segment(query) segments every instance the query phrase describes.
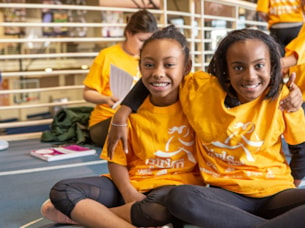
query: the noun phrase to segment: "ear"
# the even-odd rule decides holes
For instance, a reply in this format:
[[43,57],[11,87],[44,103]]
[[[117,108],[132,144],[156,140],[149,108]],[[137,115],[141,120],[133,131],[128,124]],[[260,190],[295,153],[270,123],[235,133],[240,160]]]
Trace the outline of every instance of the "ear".
[[126,30],[125,35],[126,40],[128,40],[128,38],[132,36],[132,33]]
[[188,60],[185,66],[184,75],[188,75],[190,72],[192,68],[192,60]]

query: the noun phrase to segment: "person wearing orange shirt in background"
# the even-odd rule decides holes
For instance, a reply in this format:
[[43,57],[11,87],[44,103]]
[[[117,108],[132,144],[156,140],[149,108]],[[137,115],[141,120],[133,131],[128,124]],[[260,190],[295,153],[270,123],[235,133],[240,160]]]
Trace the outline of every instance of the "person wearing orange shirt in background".
[[258,0],[256,10],[261,18],[265,21],[268,22],[268,26],[271,36],[280,44],[281,48],[281,55],[284,56],[285,52],[285,46],[292,40],[297,36],[304,22],[304,0]]
[[[173,223],[176,228],[183,227],[183,223],[175,219],[167,210],[164,203],[168,191],[177,185],[186,184],[203,185],[198,169],[195,148],[195,135],[182,110],[179,100],[179,86],[184,76],[190,72],[192,63],[189,57],[189,51],[186,38],[173,26],[169,26],[153,34],[149,39],[145,41],[140,53],[140,69],[143,81],[150,94],[141,106],[138,112],[130,116],[128,126],[129,136],[128,155],[121,146],[117,148],[111,159],[105,146],[100,157],[107,160],[110,176],[102,176],[79,178],[64,180],[55,184],[50,192],[50,198],[53,204],[49,203],[42,208],[45,217],[57,222],[76,223],[90,227],[105,227],[109,228],[134,227],[130,224],[140,227],[154,227]],[[118,126],[113,121],[112,126]]]
[[[303,97],[303,101],[305,101],[305,41],[305,24],[304,24],[301,29],[297,37],[290,42],[286,47],[285,50],[286,50],[285,57],[283,57],[281,61],[284,69],[284,74],[289,74],[289,72],[294,72],[296,73],[296,77],[295,81],[296,85],[300,88]],[[304,108],[304,103],[303,105],[303,110]]]
[[106,138],[111,117],[112,117],[115,111],[112,107],[119,99],[113,96],[110,87],[110,68],[111,64],[127,72],[132,76],[133,76],[135,81],[140,78],[140,74],[138,68],[139,53],[144,41],[150,37],[152,33],[157,30],[157,23],[154,15],[147,10],[141,10],[134,13],[129,19],[124,31],[125,41],[104,49],[98,54],[90,68],[90,70],[83,83],[85,87],[83,91],[83,96],[85,100],[96,105],[90,116],[89,127],[90,138],[96,146],[103,147]]

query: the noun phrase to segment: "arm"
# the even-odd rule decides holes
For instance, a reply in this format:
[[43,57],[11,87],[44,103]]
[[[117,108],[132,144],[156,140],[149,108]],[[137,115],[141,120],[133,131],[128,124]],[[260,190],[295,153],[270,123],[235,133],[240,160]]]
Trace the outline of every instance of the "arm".
[[146,98],[148,96],[149,92],[145,86],[144,85],[141,79],[140,79],[131,90],[127,95],[122,102],[122,105],[125,105],[131,108],[133,112],[136,112],[139,107],[143,102]]
[[96,90],[90,88],[86,86],[85,87],[83,91],[83,98],[88,102],[90,102],[96,104],[107,104],[111,107],[113,106],[116,101],[118,101],[119,100],[115,97],[111,96],[107,96],[103,95]]
[[126,153],[128,152],[127,141],[127,136],[128,138],[127,132],[128,132],[126,127],[127,119],[129,115],[132,111],[136,112],[138,108],[143,102],[147,96],[148,96],[149,92],[140,79],[136,84],[123,100],[122,105],[117,111],[113,117],[111,122],[116,125],[111,125],[108,135],[108,140],[107,145],[108,155],[111,159],[114,149],[117,145],[118,141],[121,140],[123,145],[123,148]]
[[292,157],[290,162],[290,166],[292,171],[292,176],[293,176],[295,180],[294,182],[296,186],[298,186],[305,175],[305,143],[300,143],[302,144],[294,145],[288,145],[290,153],[291,153]]
[[112,118],[112,122],[108,133],[107,148],[108,157],[111,159],[115,149],[119,141],[120,140],[121,140],[123,148],[123,149],[127,154],[128,152],[128,135],[127,120],[132,111],[130,107],[123,105],[116,111],[115,115]]
[[270,6],[269,1],[263,0],[257,0],[256,8],[256,12],[257,11],[260,18],[265,21],[268,22],[269,18],[268,13],[269,15]]
[[298,59],[297,54],[293,52],[294,53],[292,53],[289,55],[281,58],[281,62],[282,68],[288,68],[293,66],[297,64],[298,63]]
[[108,162],[108,168],[111,175],[113,181],[119,190],[123,197],[125,202],[126,203],[134,201],[139,201],[145,198],[145,195],[144,195],[136,190],[130,182],[129,174],[126,166],[119,165],[111,162]]
[[305,46],[304,42],[305,36],[305,24],[303,24],[303,25],[298,34],[298,35],[285,46],[285,56],[289,56],[294,55],[295,59],[296,57],[297,63],[293,65],[300,65],[305,63],[305,54],[304,56],[305,50]]
[[300,109],[302,105],[303,102],[301,90],[298,87],[294,82],[294,81],[296,77],[295,73],[292,73],[289,78],[288,82],[286,84],[289,89],[289,95],[280,102],[280,108],[282,111],[293,112],[294,112]]
[[260,18],[264,21],[268,22],[269,18],[268,14],[264,12],[259,11],[258,14]]

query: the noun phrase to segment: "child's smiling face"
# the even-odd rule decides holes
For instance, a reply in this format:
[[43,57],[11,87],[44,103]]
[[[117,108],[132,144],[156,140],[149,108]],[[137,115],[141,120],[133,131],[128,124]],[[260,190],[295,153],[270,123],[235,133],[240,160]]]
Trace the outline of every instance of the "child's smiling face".
[[229,77],[230,83],[236,92],[238,98],[241,103],[245,103],[253,100],[263,94],[268,87],[270,83],[271,77],[271,68],[270,55],[268,47],[261,41],[257,39],[246,39],[248,40],[239,41],[233,44],[228,48],[226,56]]
[[151,93],[151,101],[154,105],[159,106],[166,106],[175,103],[178,99],[179,85],[184,75],[188,73],[187,69],[188,69],[185,59],[185,55],[180,43],[173,39],[157,39],[152,41],[145,45],[141,53],[140,68],[142,76],[142,80],[144,84]]

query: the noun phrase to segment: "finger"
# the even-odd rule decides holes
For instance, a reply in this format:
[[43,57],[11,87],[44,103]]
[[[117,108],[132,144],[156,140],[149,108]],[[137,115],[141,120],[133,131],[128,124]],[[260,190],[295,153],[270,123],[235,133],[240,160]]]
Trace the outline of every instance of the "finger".
[[126,138],[122,138],[121,140],[123,145],[123,149],[126,154],[128,154],[128,140]]
[[110,159],[111,154],[110,153],[110,142],[108,139],[107,143],[106,147],[107,145],[107,155]]
[[293,105],[289,103],[286,104],[286,106],[285,110],[288,112],[294,112],[298,111],[301,107],[303,102],[301,101],[302,102],[298,102]]
[[108,141],[107,148],[108,156],[110,159],[111,161],[112,157],[112,156],[114,152],[114,148],[116,148],[117,144],[118,141],[116,139],[114,143],[111,141],[112,142]]
[[286,84],[289,89],[292,88],[290,87],[294,85],[294,83],[296,77],[296,73],[294,72],[292,72],[289,77],[288,82]]

